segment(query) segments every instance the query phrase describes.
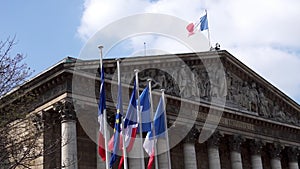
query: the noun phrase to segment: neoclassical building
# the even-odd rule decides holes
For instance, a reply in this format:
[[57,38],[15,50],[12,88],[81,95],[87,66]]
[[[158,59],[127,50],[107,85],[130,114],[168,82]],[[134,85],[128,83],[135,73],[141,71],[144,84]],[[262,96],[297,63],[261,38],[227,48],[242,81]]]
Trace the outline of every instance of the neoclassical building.
[[[279,90],[225,50],[216,50],[206,52],[136,57],[125,58],[121,60],[121,76],[123,95],[123,108],[125,113],[127,108],[134,81],[134,70],[139,69],[139,82],[140,92],[148,84],[147,79],[152,78],[153,101],[156,108],[160,94],[159,89],[165,89],[166,97],[166,108],[172,169],[299,169],[300,125],[300,105]],[[1,98],[1,112],[5,111],[4,107],[21,99],[24,95],[12,98],[8,96],[21,90],[27,93],[36,93],[36,97],[27,113],[37,113],[42,120],[42,126],[48,126],[40,137],[42,148],[52,150],[35,160],[36,168],[52,169],[57,168],[80,168],[84,169],[105,168],[105,164],[100,159],[97,154],[97,135],[99,127],[97,120],[99,89],[99,60],[81,60],[68,57],[35,77],[7,95]],[[105,69],[107,110],[108,122],[111,128],[114,124],[114,117],[116,110],[117,84],[116,59],[104,59],[103,64]],[[158,160],[159,168],[167,168],[168,162],[162,147],[159,151]],[[139,159],[133,158],[134,154],[128,161],[129,169],[140,169]],[[149,161],[145,152],[145,165]],[[118,166],[118,159],[114,169]]]

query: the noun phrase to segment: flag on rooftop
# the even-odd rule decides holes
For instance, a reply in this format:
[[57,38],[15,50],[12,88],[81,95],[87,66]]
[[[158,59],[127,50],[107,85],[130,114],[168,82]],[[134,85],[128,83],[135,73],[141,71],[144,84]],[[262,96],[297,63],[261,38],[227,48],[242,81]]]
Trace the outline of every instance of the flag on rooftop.
[[196,22],[188,24],[186,27],[187,30],[189,34],[188,35],[190,36],[194,34],[195,34],[195,32],[199,30],[201,31],[208,30],[208,26],[207,11],[204,15],[199,18]]

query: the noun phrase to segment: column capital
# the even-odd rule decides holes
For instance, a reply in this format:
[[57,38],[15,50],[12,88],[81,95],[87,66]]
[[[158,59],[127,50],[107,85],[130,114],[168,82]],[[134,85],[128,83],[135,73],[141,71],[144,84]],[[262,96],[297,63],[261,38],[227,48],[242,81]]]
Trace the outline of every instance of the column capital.
[[59,102],[54,105],[54,110],[59,112],[58,113],[60,114],[62,121],[62,122],[70,120],[76,120],[76,113],[74,108],[73,101],[67,100],[63,100]]
[[281,157],[281,151],[283,150],[283,146],[279,143],[273,143],[269,148],[269,152],[272,159],[280,159]]
[[193,143],[198,140],[199,134],[200,136],[200,132],[194,125],[184,139],[184,142],[187,143]]
[[289,147],[287,147],[287,152],[289,160],[289,162],[297,162],[298,161],[299,149],[297,147],[293,146]]
[[209,147],[218,147],[220,143],[220,138],[224,136],[218,131],[215,131],[208,140],[207,142],[208,146]]
[[242,136],[240,135],[232,135],[234,136],[230,136],[229,140],[227,141],[229,141],[229,145],[230,151],[234,151],[239,152],[241,151],[240,148],[241,145],[244,140]]
[[253,139],[252,141],[251,139],[249,143],[250,147],[250,151],[252,155],[256,155],[261,154],[261,150],[263,147],[264,143],[260,140]]

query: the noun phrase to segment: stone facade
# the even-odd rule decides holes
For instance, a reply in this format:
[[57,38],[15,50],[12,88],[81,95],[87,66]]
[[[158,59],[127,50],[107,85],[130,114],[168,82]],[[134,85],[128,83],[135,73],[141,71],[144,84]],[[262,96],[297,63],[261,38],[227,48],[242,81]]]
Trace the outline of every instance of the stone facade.
[[[300,123],[300,106],[250,69],[226,51],[210,51],[198,53],[158,56],[128,58],[121,61],[124,112],[128,102],[134,79],[134,69],[139,69],[139,88],[143,88],[148,84],[147,79],[152,78],[153,99],[156,104],[160,96],[156,89],[164,88],[166,92],[168,123],[170,130],[170,144],[180,140],[170,151],[172,168],[177,169],[187,168],[212,169],[262,169],[272,168],[299,169]],[[35,106],[27,112],[42,112],[45,126],[49,126],[43,135],[43,143],[45,148],[50,147],[55,140],[59,140],[58,146],[52,147],[51,153],[44,155],[42,168],[82,168],[86,169],[101,168],[105,167],[97,155],[97,134],[98,130],[97,113],[97,105],[100,85],[98,71],[99,61],[82,61],[71,58],[67,58],[21,87],[28,91],[38,93],[38,98],[31,104]],[[116,79],[116,60],[104,60],[104,68],[105,68],[108,123],[113,127],[117,86]],[[15,100],[8,100],[4,97],[0,109],[3,113],[5,104],[12,104]],[[208,130],[206,126],[207,118],[211,126],[217,121],[216,128]],[[201,142],[199,137],[204,138],[208,137]],[[117,163],[112,167],[117,169]],[[144,158],[146,163],[149,158]],[[201,135],[207,131],[206,135]]]

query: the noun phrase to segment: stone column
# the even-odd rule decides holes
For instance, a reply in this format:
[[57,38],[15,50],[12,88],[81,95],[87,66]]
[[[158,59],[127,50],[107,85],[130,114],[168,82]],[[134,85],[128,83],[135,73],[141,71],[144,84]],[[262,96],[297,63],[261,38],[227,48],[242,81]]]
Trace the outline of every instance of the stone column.
[[261,140],[251,140],[249,144],[250,144],[251,160],[252,169],[263,169],[263,166],[261,156],[261,150],[263,146],[263,144]]
[[221,169],[220,158],[219,154],[219,150],[218,149],[221,136],[222,135],[218,132],[215,132],[208,140],[207,142],[208,150],[209,169]]
[[199,131],[194,127],[193,127],[185,138],[184,141],[183,145],[184,163],[184,168],[187,169],[197,169],[197,163],[195,147],[195,141],[198,140],[199,135]]
[[298,158],[299,152],[298,148],[294,147],[288,147],[287,150],[289,162],[288,165],[289,163],[289,169],[299,169]]
[[[131,169],[141,169],[142,167],[142,159],[140,158],[141,156],[141,143],[142,139],[141,141],[140,136],[138,133],[136,136],[135,142],[134,142],[132,150],[127,154],[128,156],[128,168]],[[147,163],[144,164],[147,166]]]
[[55,105],[55,109],[60,113],[61,117],[61,146],[61,168],[68,169],[76,169],[78,168],[77,159],[77,146],[76,125],[76,112],[74,111],[74,107],[72,102],[67,100],[64,100]]
[[157,148],[158,154],[157,159],[158,157],[158,163],[159,169],[168,169],[168,155],[166,151],[167,151],[166,140],[167,139],[158,139],[157,142]]
[[270,146],[270,150],[271,164],[271,168],[274,169],[280,169],[282,168],[281,163],[281,154],[280,154],[283,148],[280,144],[276,143],[274,143],[274,144]]
[[229,142],[230,156],[232,169],[241,169],[243,168],[242,165],[241,151],[240,147],[243,141],[242,137],[239,135],[234,135],[229,138]]

